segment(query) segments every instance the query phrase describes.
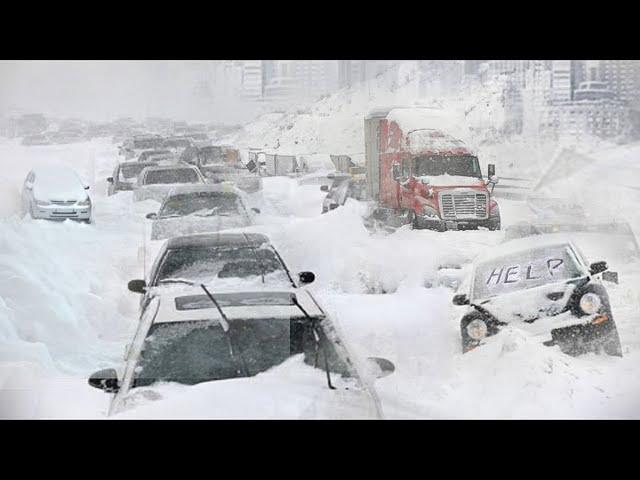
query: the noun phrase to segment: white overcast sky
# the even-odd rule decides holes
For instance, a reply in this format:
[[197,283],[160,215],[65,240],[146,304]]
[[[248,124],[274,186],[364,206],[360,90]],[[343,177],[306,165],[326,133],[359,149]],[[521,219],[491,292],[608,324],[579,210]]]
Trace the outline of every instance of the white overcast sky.
[[0,61],[0,111],[10,108],[20,108],[27,111],[59,116],[77,116],[89,119],[107,119],[123,115],[142,117],[149,115],[168,115],[187,119],[191,116],[198,116],[203,107],[192,94],[195,82],[201,76],[204,68],[202,62],[176,61],[28,61]]

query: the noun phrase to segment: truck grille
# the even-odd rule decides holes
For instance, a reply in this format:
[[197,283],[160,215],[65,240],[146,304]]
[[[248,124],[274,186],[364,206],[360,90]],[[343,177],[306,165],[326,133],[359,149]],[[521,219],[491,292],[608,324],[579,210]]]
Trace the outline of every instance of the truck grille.
[[68,206],[77,204],[76,203],[76,200],[66,200],[68,201],[62,200],[51,200],[51,204],[54,205]]
[[442,219],[448,220],[451,219],[483,219],[487,218],[487,197],[486,193],[479,193],[469,191],[465,192],[445,192],[440,194],[440,204]]

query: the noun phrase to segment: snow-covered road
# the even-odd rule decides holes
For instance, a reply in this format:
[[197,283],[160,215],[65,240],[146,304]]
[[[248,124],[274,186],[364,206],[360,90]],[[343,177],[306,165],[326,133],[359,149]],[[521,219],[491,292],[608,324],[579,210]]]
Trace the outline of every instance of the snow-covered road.
[[[517,330],[503,332],[489,344],[464,355],[460,353],[455,307],[451,303],[452,290],[445,287],[424,288],[437,283],[439,266],[466,263],[488,246],[500,243],[504,232],[436,232],[401,229],[390,235],[370,235],[360,220],[362,205],[354,201],[328,214],[320,215],[323,194],[316,185],[300,186],[290,178],[265,178],[262,213],[252,230],[268,234],[293,271],[313,270],[318,278],[310,287],[334,317],[354,349],[363,356],[385,356],[396,364],[396,373],[376,383],[387,418],[640,418],[640,337],[637,276],[621,274],[621,283],[610,290],[625,357],[621,359],[594,355],[573,358],[538,344]],[[137,323],[138,297],[127,290],[127,280],[141,277],[145,265],[151,263],[156,242],[148,242],[148,222],[143,216],[155,208],[154,202],[133,203],[129,192],[106,197],[106,180],[118,159],[116,147],[105,139],[63,146],[23,147],[14,141],[0,140],[0,379],[0,418],[103,418],[108,396],[86,384],[89,373],[118,363]],[[35,221],[19,216],[21,184],[31,167],[54,160],[72,166],[91,187],[95,218],[95,225]],[[220,418],[219,404],[202,400],[216,392],[205,387],[185,387],[201,415]],[[504,199],[500,204],[505,226],[523,216],[522,204]]]

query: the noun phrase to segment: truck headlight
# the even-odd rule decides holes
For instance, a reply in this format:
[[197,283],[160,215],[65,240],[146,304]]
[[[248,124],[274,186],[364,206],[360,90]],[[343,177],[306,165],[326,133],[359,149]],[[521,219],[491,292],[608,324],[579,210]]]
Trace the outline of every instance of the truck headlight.
[[487,335],[487,326],[484,321],[479,319],[475,319],[469,323],[466,327],[467,334],[474,340],[480,340]]
[[592,314],[597,312],[600,308],[602,302],[599,296],[593,293],[588,292],[584,294],[580,299],[579,304],[580,308],[584,313],[588,314]]
[[35,201],[36,205],[41,206],[45,206],[50,205],[50,202],[45,200],[38,200],[36,199]]
[[435,209],[432,208],[427,206],[423,206],[422,212],[422,216],[429,218],[439,218],[438,214]]

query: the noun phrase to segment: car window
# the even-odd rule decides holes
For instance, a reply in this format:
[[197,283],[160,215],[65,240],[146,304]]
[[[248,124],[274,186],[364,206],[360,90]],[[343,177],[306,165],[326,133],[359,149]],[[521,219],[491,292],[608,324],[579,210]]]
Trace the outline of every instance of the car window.
[[166,200],[159,213],[160,217],[189,215],[194,214],[204,216],[223,216],[236,215],[242,213],[242,208],[239,196],[232,192],[196,192],[194,193],[173,195]]
[[582,276],[582,271],[568,245],[560,245],[528,250],[495,258],[477,265],[474,272],[473,293],[473,299],[489,298],[494,296],[563,281]]
[[152,170],[147,173],[144,179],[144,185],[159,184],[195,183],[201,183],[200,178],[195,170],[191,168],[185,168],[181,169]]
[[[316,351],[311,322],[304,317],[289,318],[233,319],[228,321],[229,329],[226,334],[218,320],[162,323],[153,325],[143,345],[135,371],[135,386],[146,386],[158,381],[194,384],[209,381],[256,375],[281,364],[294,355],[303,354],[306,364],[316,366]],[[323,338],[329,360],[329,369],[340,373],[347,372],[347,368],[339,359],[330,342]],[[323,363],[317,362],[319,368],[323,367]]]
[[284,267],[272,249],[266,246],[258,247],[241,246],[228,248],[202,247],[173,249],[169,249],[157,275],[156,284],[166,280],[178,278],[205,282],[220,278],[243,278],[273,274],[279,274],[273,280],[289,281]]

